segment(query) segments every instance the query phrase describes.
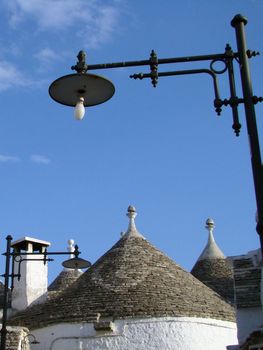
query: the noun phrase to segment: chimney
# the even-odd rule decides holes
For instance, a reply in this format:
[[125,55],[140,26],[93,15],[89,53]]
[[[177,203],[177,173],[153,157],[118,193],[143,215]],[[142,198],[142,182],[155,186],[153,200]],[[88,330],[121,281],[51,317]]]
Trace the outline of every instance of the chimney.
[[[19,270],[19,264],[20,266],[20,272],[21,276],[19,282],[17,277],[14,280],[14,287],[12,295],[12,309],[20,311],[28,307],[30,304],[43,302],[47,298],[48,274],[48,270],[47,263],[44,265],[43,261],[36,261],[37,258],[43,260],[44,255],[36,255],[34,256],[29,254],[27,255],[22,255],[17,257],[14,263],[14,273],[17,274]],[[24,237],[13,242],[12,247],[16,253],[31,253],[35,252],[42,253],[50,244],[49,242],[29,237]],[[23,260],[19,262],[22,258]]]

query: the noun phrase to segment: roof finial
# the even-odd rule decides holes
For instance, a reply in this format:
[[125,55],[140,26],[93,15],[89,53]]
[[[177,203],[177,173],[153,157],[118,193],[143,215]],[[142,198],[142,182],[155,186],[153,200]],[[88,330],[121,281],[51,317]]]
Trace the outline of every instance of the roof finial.
[[[73,239],[69,239],[68,242],[67,250],[70,254],[69,255],[69,259],[71,259],[75,257],[73,253],[75,249],[74,245],[74,241]],[[71,269],[64,267],[64,271],[66,271],[71,270]]]
[[214,240],[213,233],[214,227],[215,229],[215,224],[213,220],[214,219],[209,218],[206,220],[206,224],[205,228],[208,230],[209,234],[209,239],[210,239]]
[[137,213],[135,207],[134,207],[130,205],[127,210],[127,214],[126,214],[129,218],[130,219],[129,224],[128,231],[135,230],[133,231],[137,231],[135,223],[135,218],[137,215]]
[[208,241],[203,251],[199,257],[198,260],[211,259],[218,259],[225,258],[225,257],[223,253],[219,247],[217,245],[214,238],[213,231],[215,227],[215,224],[213,219],[209,218],[206,221],[206,225],[205,227],[208,231],[209,232]]
[[136,208],[130,205],[127,210],[127,215],[129,219],[129,224],[128,229],[124,236],[123,237],[127,235],[127,234],[132,235],[140,236],[143,237],[137,230],[135,223],[135,218],[137,215]]
[[70,258],[74,258],[74,254],[73,253],[75,249],[74,245],[74,241],[73,239],[69,239],[68,242],[68,246],[67,248],[68,252],[72,253],[71,255],[70,253]]

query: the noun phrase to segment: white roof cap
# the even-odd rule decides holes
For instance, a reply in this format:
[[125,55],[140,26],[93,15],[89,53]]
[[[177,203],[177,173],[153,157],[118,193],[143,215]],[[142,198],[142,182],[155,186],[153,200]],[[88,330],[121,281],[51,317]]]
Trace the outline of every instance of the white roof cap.
[[206,259],[225,259],[226,257],[216,243],[213,235],[213,231],[215,226],[213,219],[210,218],[206,220],[206,227],[209,233],[208,240],[208,241],[203,251],[200,256],[199,255],[198,261]]
[[33,245],[33,250],[38,250],[43,247],[47,247],[50,246],[51,243],[46,241],[26,236],[12,242],[11,246],[14,248],[16,248],[24,250],[27,248],[27,244],[30,243]]

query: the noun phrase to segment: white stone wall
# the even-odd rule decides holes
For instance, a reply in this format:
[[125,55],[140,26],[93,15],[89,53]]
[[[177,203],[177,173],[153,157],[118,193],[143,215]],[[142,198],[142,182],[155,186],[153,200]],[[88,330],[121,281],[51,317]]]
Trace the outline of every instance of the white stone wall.
[[236,313],[238,328],[238,338],[239,344],[242,344],[251,333],[256,330],[262,325],[263,319],[262,311],[261,307],[257,307],[259,308],[248,308],[238,309],[237,308]]
[[114,332],[96,332],[92,324],[61,324],[52,326],[37,330],[31,331],[41,344],[31,345],[31,350],[103,350],[171,350],[226,350],[226,346],[237,344],[236,325],[235,323],[223,321],[198,318],[168,318],[155,318],[132,320],[130,319],[114,321],[115,328]]

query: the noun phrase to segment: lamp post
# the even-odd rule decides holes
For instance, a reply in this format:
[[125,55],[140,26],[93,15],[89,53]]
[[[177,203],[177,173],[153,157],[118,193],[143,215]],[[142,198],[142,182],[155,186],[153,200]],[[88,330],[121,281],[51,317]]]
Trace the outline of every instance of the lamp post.
[[[150,66],[150,73],[144,73],[134,74],[129,77],[135,79],[139,79],[150,78],[153,86],[156,87],[159,77],[194,74],[209,74],[212,78],[215,98],[214,99],[214,106],[217,114],[220,115],[223,106],[230,106],[232,110],[233,120],[232,127],[237,137],[239,135],[241,126],[239,121],[238,110],[239,104],[244,104],[247,128],[249,138],[251,154],[251,161],[253,176],[257,210],[257,223],[256,230],[260,237],[261,250],[263,255],[263,168],[261,158],[256,119],[255,110],[255,104],[263,101],[262,97],[253,96],[253,93],[249,67],[249,60],[260,53],[248,50],[246,46],[246,40],[244,27],[247,23],[247,19],[238,13],[231,22],[236,32],[237,52],[233,52],[229,44],[226,45],[225,52],[217,54],[210,54],[199,56],[178,57],[159,59],[153,50],[148,60],[87,65],[85,58],[85,52],[81,51],[78,56],[78,63],[71,68],[78,73],[72,74],[58,79],[51,84],[49,88],[50,95],[55,101],[65,105],[76,106],[76,110],[80,110],[81,104],[80,118],[76,119],[82,119],[84,115],[84,107],[105,102],[113,95],[115,90],[113,85],[104,78],[87,73],[88,71],[92,70],[129,67],[136,66]],[[192,63],[198,61],[210,61],[209,69],[202,69],[180,70],[165,72],[158,72],[158,65],[165,64]],[[219,93],[217,80],[217,76],[227,72],[229,81],[230,95],[230,99],[221,99]],[[234,66],[235,61],[238,64],[242,83],[243,97],[238,97],[236,93]],[[220,70],[215,68],[215,62],[223,62],[224,68]],[[78,84],[75,83],[78,78]]]
[[[11,278],[11,292],[14,286],[14,277],[20,279],[21,275],[20,270],[21,263],[26,260],[33,261],[42,261],[45,265],[48,261],[52,261],[54,260],[47,257],[50,255],[69,255],[73,254],[74,257],[63,262],[62,265],[67,268],[77,269],[81,269],[90,267],[91,263],[89,261],[79,258],[80,253],[76,244],[74,252],[48,252],[46,248],[44,252],[15,252],[14,249],[11,253],[12,236],[8,235],[6,238],[6,252],[2,254],[5,256],[5,274],[1,275],[4,279],[3,311],[2,318],[1,339],[0,350],[6,350],[7,323],[7,314],[9,294],[9,283]],[[18,262],[18,269],[18,273],[14,273],[14,261]],[[12,269],[10,274],[10,263],[12,259]],[[33,259],[28,259],[27,256],[33,256]],[[35,258],[35,256],[42,256],[42,258]],[[23,258],[24,255],[26,258]],[[18,257],[18,261],[16,259]]]

